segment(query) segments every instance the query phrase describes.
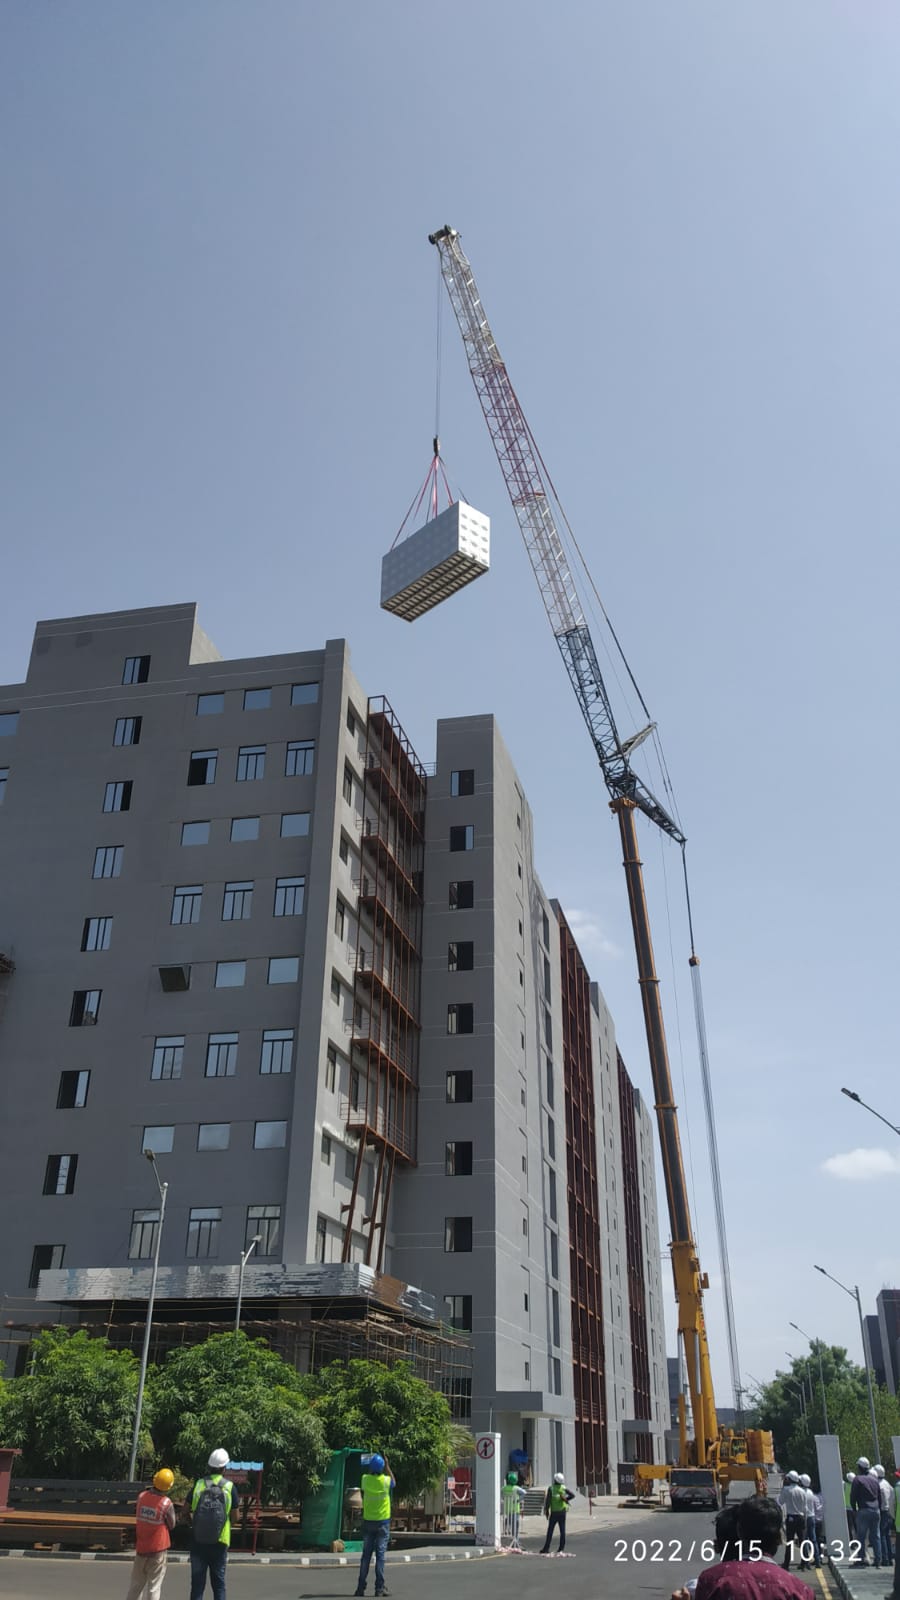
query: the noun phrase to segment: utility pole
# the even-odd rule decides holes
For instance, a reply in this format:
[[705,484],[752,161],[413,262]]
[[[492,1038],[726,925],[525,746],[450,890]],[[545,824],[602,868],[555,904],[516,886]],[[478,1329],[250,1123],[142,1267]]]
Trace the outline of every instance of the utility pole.
[[261,1235],[257,1234],[252,1239],[248,1247],[240,1254],[239,1278],[234,1333],[240,1332],[240,1325],[243,1289],[244,1272],[247,1261],[253,1250],[261,1241]]
[[147,1307],[146,1321],[140,1366],[135,1418],[128,1473],[129,1481],[134,1482],[139,1444],[141,1421],[157,1282],[161,1241],[164,1221],[168,1183],[161,1181],[157,1170],[155,1153],[150,1149],[143,1151],[152,1168],[160,1196],[160,1211],[153,1256],[151,1283]]
[[821,1340],[813,1340],[801,1327],[792,1321],[789,1325],[808,1339],[811,1348],[817,1356],[818,1361],[822,1399],[825,1433],[829,1435],[830,1431],[821,1351],[822,1345]]
[[876,1461],[880,1460],[881,1453],[878,1435],[871,1371],[869,1365],[864,1321],[859,1289],[856,1285],[852,1290],[835,1278],[822,1267],[814,1264],[814,1268],[835,1284],[856,1301],[859,1321],[868,1394],[871,1424],[873,1433],[874,1457]]

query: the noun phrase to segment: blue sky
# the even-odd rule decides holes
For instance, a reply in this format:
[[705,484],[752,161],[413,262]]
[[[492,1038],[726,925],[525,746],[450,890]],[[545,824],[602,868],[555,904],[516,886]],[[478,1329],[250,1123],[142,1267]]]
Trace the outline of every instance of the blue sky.
[[[441,429],[448,465],[470,500],[493,518],[492,574],[412,629],[378,610],[379,566],[429,460],[434,411],[436,260],[426,235],[445,221],[460,229],[509,371],[663,737],[686,830],[718,1108],[740,1344],[747,1369],[764,1379],[800,1342],[789,1320],[859,1352],[853,1304],[811,1271],[816,1260],[873,1299],[899,1276],[895,1240],[900,1162],[876,1154],[822,1167],[854,1150],[899,1153],[888,1132],[838,1094],[844,1082],[896,1117],[896,682],[899,329],[897,324],[900,13],[886,0],[678,0],[479,3],[185,0],[177,6],[8,0],[0,23],[3,525],[1,681],[22,677],[36,618],[196,598],[204,625],[226,655],[307,648],[346,635],[364,686],[391,699],[424,760],[432,759],[435,717],[495,711],[535,811],[540,876],[578,924],[587,961],[612,1005],[629,1070],[646,1091],[648,1075],[616,830],[513,520],[448,309],[445,314]],[[702,1259],[718,1282],[676,857],[668,852],[671,951],[660,845],[644,841],[677,1088],[685,1113]],[[718,1389],[727,1402],[727,1364],[717,1295],[708,1311]]]

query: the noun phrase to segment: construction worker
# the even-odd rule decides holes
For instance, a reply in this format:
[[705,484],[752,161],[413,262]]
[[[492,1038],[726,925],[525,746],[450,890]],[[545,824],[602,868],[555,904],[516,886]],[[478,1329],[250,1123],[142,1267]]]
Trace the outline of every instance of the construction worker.
[[900,1600],[900,1469],[895,1474],[895,1499],[894,1548],[895,1552],[893,1584],[890,1600]]
[[574,1494],[566,1489],[564,1473],[556,1472],[546,1492],[543,1509],[548,1521],[547,1533],[540,1554],[549,1554],[554,1529],[559,1527],[559,1540],[558,1553],[563,1554],[565,1547],[567,1506],[574,1498]]
[[170,1534],[175,1525],[175,1508],[168,1494],[174,1483],[174,1474],[169,1468],[161,1468],[153,1477],[151,1489],[144,1490],[138,1495],[136,1506],[135,1555],[126,1600],[159,1600],[166,1571],[167,1553],[171,1543]]
[[806,1522],[803,1543],[801,1547],[801,1570],[814,1566],[821,1566],[820,1554],[816,1528],[816,1497],[811,1486],[812,1480],[808,1474],[801,1474],[799,1480],[800,1485],[805,1491],[807,1503]]
[[880,1526],[881,1498],[878,1479],[872,1471],[867,1457],[860,1457],[857,1462],[857,1469],[851,1488],[851,1506],[856,1514],[856,1536],[860,1546],[858,1559],[853,1565],[864,1566],[868,1565],[866,1554],[867,1539],[871,1544],[875,1567],[881,1567],[882,1561]]
[[239,1497],[234,1485],[222,1475],[229,1462],[229,1453],[220,1447],[211,1452],[208,1462],[209,1475],[197,1479],[192,1492],[190,1559],[191,1579],[190,1600],[203,1600],[208,1573],[214,1600],[226,1600],[226,1572],[231,1533],[231,1519],[236,1510]]
[[785,1570],[789,1569],[792,1555],[796,1546],[799,1550],[802,1565],[803,1545],[806,1533],[807,1504],[806,1491],[800,1484],[798,1472],[791,1470],[785,1475],[778,1501],[783,1513],[785,1549],[782,1565]]
[[854,1479],[853,1471],[848,1471],[845,1475],[843,1487],[845,1508],[847,1517],[848,1531],[851,1540],[856,1538],[856,1525],[855,1512],[851,1505],[850,1498],[851,1489]]
[[362,1470],[361,1485],[363,1500],[363,1546],[355,1596],[364,1596],[373,1553],[375,1557],[375,1596],[389,1597],[390,1592],[385,1586],[384,1563],[390,1535],[391,1494],[395,1487],[395,1481],[385,1457],[378,1452],[361,1457]]
[[518,1471],[510,1470],[507,1474],[501,1493],[501,1499],[503,1518],[503,1535],[509,1542],[509,1548],[517,1550],[521,1548],[519,1540],[521,1513],[525,1498],[525,1490],[519,1484]]
[[879,1481],[880,1505],[880,1527],[883,1561],[886,1566],[894,1560],[893,1538],[895,1507],[895,1497],[893,1488],[886,1477],[884,1466],[877,1464],[871,1469]]

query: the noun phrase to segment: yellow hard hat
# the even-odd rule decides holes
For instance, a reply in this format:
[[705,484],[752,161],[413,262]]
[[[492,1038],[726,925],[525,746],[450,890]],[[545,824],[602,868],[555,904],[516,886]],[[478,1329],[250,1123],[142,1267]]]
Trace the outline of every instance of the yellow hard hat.
[[162,1493],[167,1493],[173,1486],[175,1480],[173,1471],[167,1468],[163,1468],[156,1472],[153,1478],[153,1485],[156,1490]]

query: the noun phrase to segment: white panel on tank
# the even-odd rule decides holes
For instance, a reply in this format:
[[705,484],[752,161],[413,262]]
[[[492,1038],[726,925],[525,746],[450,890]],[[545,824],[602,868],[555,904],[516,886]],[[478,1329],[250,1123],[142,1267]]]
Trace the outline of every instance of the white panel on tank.
[[388,553],[382,563],[381,607],[411,622],[489,570],[490,519],[464,502],[455,502]]

